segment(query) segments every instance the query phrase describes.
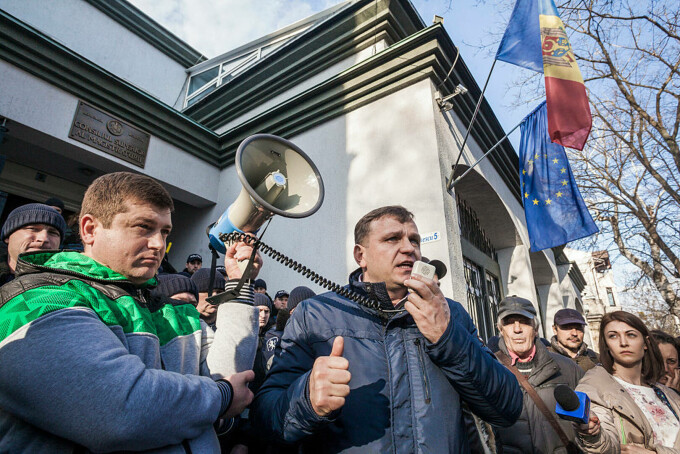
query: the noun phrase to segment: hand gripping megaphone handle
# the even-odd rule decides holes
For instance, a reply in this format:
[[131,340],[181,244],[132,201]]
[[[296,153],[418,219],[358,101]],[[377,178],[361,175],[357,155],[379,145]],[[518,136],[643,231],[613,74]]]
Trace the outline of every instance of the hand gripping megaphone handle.
[[[260,243],[255,242],[252,246],[252,252],[250,257],[246,260],[247,264],[238,283],[234,288],[219,294],[213,296],[209,296],[206,300],[209,304],[218,305],[233,300],[239,296],[241,290],[249,278],[257,252],[257,249]],[[246,238],[253,238],[247,235],[244,235]],[[214,275],[213,277],[210,282],[214,282]]]
[[[329,290],[347,298],[359,304],[374,310],[378,313],[381,318],[388,319],[391,315],[404,312],[404,309],[398,310],[387,310],[380,307],[380,303],[376,299],[361,295],[338,284],[322,276],[314,271],[281,253],[272,248],[258,239],[247,234],[236,232],[220,235],[220,240],[224,242],[233,241],[244,242],[253,246],[253,254],[259,246],[260,251],[271,258],[301,274],[315,283]],[[214,296],[216,298],[224,294]]]

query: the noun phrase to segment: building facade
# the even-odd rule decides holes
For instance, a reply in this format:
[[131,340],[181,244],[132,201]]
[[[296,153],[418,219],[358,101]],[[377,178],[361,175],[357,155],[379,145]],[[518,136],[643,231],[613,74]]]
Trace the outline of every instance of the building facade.
[[585,281],[585,285],[582,294],[582,311],[587,320],[592,338],[592,347],[597,350],[599,339],[598,335],[602,318],[605,313],[622,310],[620,296],[614,280],[614,276],[608,252],[606,250],[590,252],[581,251],[565,247],[564,253],[581,271]]
[[[0,121],[5,120],[6,130],[0,153],[4,160],[0,183],[5,205],[0,222],[14,206],[55,196],[65,200],[68,212],[77,212],[85,187],[100,174],[126,169],[155,177],[169,190],[176,203],[170,260],[179,269],[190,252],[210,256],[205,230],[235,199],[241,188],[233,160],[240,141],[255,133],[270,133],[289,139],[307,153],[320,170],[326,189],[325,202],[315,215],[302,219],[274,218],[263,241],[340,284],[356,266],[352,256],[354,223],[366,212],[382,205],[401,204],[414,212],[423,239],[422,254],[446,262],[450,272],[442,282],[443,292],[466,305],[484,339],[496,334],[497,303],[507,294],[530,298],[541,317],[540,335],[550,338],[553,313],[566,306],[580,309],[582,289],[575,263],[558,259],[562,250],[531,251],[522,207],[517,154],[507,140],[448,193],[447,182],[481,91],[441,23],[425,24],[408,0],[350,0],[209,60],[124,0],[66,0],[48,3],[37,0],[3,0],[0,4]],[[484,100],[460,159],[458,176],[505,135],[491,107]],[[267,259],[262,274],[272,290],[310,284],[300,275]],[[454,93],[458,84],[468,89],[445,104],[437,100]]]

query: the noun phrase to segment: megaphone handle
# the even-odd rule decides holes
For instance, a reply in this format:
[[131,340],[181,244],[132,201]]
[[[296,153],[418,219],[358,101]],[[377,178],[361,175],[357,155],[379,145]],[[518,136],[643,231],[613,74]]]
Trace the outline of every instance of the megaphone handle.
[[234,289],[237,295],[242,288],[245,283],[245,281],[249,279],[250,273],[253,267],[253,265],[257,252],[258,243],[252,245],[252,252],[250,257],[247,261],[247,264],[244,270],[242,270],[242,275],[237,285]]
[[[249,277],[257,251],[258,244],[254,244],[252,252],[250,257],[247,261],[245,268],[239,281],[235,287],[221,294],[216,296],[215,298],[219,299],[219,302],[215,301],[215,304],[219,304],[227,302],[234,299],[238,297],[242,288],[245,284]],[[213,269],[214,267],[214,261],[215,259],[213,255]]]
[[217,259],[219,255],[213,246],[209,244],[209,248],[211,252],[212,257],[211,264],[209,280],[208,297],[212,297],[216,270],[216,265]]

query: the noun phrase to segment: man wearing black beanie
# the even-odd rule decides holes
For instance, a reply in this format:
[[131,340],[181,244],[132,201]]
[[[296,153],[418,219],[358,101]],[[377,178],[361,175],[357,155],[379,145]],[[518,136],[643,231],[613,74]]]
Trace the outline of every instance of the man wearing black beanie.
[[42,250],[58,250],[66,229],[66,224],[62,216],[54,209],[46,205],[34,203],[21,206],[13,210],[9,215],[2,228],[0,239],[4,242],[0,250],[0,286],[14,279],[16,265],[19,254]]
[[158,286],[152,291],[152,295],[156,297],[162,296],[176,300],[193,304],[194,306],[197,304],[199,296],[198,290],[195,284],[188,278],[181,274],[164,274],[158,276]]

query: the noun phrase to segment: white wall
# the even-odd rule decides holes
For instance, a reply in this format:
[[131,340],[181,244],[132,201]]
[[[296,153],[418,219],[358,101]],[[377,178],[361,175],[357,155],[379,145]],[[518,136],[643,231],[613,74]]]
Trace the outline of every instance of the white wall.
[[[326,193],[323,205],[315,215],[302,219],[274,218],[263,240],[268,244],[340,284],[345,284],[349,273],[357,267],[352,256],[354,226],[360,217],[376,207],[399,203],[414,212],[420,232],[441,231],[442,240],[423,246],[423,254],[448,261],[446,225],[443,207],[438,152],[434,129],[430,81],[423,81],[291,138],[317,165],[324,181]],[[196,251],[207,257],[205,226],[216,219],[236,197],[241,187],[234,169],[230,167],[221,172],[217,207],[201,220],[204,225],[196,225],[194,233],[182,240],[185,244],[201,245]],[[267,281],[269,290],[290,289],[298,285],[306,285],[318,292],[320,288],[293,271],[265,258],[265,266],[260,276]],[[181,261],[193,250],[183,246],[177,249]],[[451,294],[451,284],[443,284],[445,294]]]
[[184,67],[87,2],[80,0],[0,0],[0,8],[37,29],[82,56],[152,95],[168,105],[173,105],[178,97],[187,78],[186,71]]
[[0,62],[0,116],[8,118],[12,122],[20,123],[48,135],[47,141],[38,145],[53,152],[57,160],[62,155],[80,162],[84,165],[106,172],[125,170],[141,171],[167,184],[173,197],[188,203],[200,206],[207,206],[216,201],[218,193],[219,171],[215,167],[164,141],[155,136],[151,136],[145,167],[141,169],[118,158],[69,138],[68,135],[79,100],[74,96],[1,60]]

